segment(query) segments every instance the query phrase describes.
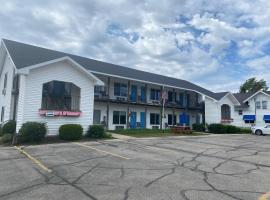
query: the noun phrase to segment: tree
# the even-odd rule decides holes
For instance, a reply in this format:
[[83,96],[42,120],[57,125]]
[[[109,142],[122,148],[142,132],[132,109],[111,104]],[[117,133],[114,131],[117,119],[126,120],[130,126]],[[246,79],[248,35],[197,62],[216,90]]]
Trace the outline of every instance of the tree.
[[268,87],[266,81],[264,79],[258,80],[257,81],[255,77],[251,78],[250,78],[243,83],[240,87],[240,93],[244,93],[257,91],[263,89],[265,91],[269,90],[268,89]]

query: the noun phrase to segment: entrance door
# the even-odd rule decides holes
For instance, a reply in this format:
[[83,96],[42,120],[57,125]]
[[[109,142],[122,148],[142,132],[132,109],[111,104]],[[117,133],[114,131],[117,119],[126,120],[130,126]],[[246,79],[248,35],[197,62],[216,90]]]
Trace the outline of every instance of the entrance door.
[[93,123],[94,124],[100,124],[101,118],[101,111],[99,110],[94,110]]
[[146,128],[145,121],[145,112],[141,112],[140,115],[140,120],[141,128],[144,129]]
[[136,116],[136,112],[131,112],[130,121],[130,128],[135,129],[136,127],[137,117]]
[[137,98],[137,86],[136,85],[132,85],[131,88],[131,102],[136,102]]

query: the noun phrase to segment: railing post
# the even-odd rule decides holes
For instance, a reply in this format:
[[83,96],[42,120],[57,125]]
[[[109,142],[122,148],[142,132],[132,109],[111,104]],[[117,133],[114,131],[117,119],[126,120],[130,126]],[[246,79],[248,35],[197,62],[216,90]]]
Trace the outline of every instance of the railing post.
[[144,101],[145,105],[145,128],[147,128],[147,106],[148,98],[147,96],[148,92],[147,94],[148,86],[149,85],[145,84],[145,103]]
[[129,129],[129,119],[130,115],[129,117],[130,109],[130,80],[129,79],[128,84],[127,88],[128,86],[127,90],[128,88],[127,95],[127,109],[126,124],[126,128]]
[[107,105],[106,116],[107,114],[106,121],[106,126],[108,131],[109,127],[109,107],[110,93],[110,77],[108,77],[107,88],[107,92],[106,90],[108,98],[107,99]]

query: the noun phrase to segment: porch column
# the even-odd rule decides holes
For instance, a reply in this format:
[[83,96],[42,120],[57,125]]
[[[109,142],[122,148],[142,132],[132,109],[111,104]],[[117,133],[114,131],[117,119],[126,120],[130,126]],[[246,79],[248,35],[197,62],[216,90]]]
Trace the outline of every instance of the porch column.
[[176,98],[176,95],[174,87],[173,89],[173,96],[172,94],[173,102],[174,102],[173,105],[173,111],[172,122],[172,126],[176,125],[175,124],[174,120],[175,110],[176,100],[175,102]]
[[106,90],[107,94],[107,103],[106,107],[107,105],[106,113],[107,117],[106,118],[106,126],[108,131],[109,127],[109,107],[110,93],[110,77],[108,77],[107,86],[107,92]]
[[188,110],[188,101],[187,96],[187,92],[185,89],[184,94],[184,107],[186,113]]
[[163,125],[163,103],[162,96],[164,88],[164,86],[161,86],[160,89],[160,97],[162,101],[159,102],[161,102],[160,106],[161,104],[160,109],[160,128],[162,131]]
[[126,128],[129,129],[130,128],[129,125],[129,119],[130,115],[129,117],[130,109],[130,81],[128,81],[128,83],[127,90],[128,88],[127,95],[127,109],[126,124]]
[[147,128],[147,104],[148,98],[147,96],[148,92],[147,94],[148,86],[149,85],[145,84],[145,128]]

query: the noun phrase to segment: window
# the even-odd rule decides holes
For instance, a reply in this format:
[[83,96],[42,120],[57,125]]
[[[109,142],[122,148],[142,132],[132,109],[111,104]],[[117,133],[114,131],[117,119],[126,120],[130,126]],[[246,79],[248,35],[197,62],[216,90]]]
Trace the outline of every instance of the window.
[[4,85],[3,89],[6,89],[7,85],[8,73],[6,73],[4,79]]
[[159,101],[160,99],[160,90],[155,89],[151,89],[150,99],[153,100]]
[[261,109],[261,102],[260,101],[256,101],[255,104],[256,109]]
[[124,111],[113,111],[113,124],[126,124],[126,112]]
[[150,124],[153,125],[159,125],[160,123],[160,114],[156,113],[150,113]]
[[171,91],[168,91],[168,102],[175,102],[176,100],[176,93]]
[[176,125],[176,115],[174,115],[174,118],[172,114],[168,114],[168,125]]
[[122,83],[114,83],[114,95],[117,96],[127,97],[127,85]]
[[245,120],[245,124],[254,124],[256,122],[253,120]]
[[5,107],[2,107],[1,112],[1,122],[5,121],[4,120],[4,117]]
[[185,94],[181,93],[179,95],[179,102],[180,106],[183,106],[184,104],[184,95]]
[[221,119],[223,120],[227,120],[231,119],[231,113],[230,106],[226,104],[223,104],[221,107]]
[[267,101],[262,101],[262,109],[267,109]]
[[79,111],[80,109],[80,88],[71,83],[58,81],[52,81],[47,83],[43,84],[42,98],[42,102],[41,109],[50,110],[55,110],[74,111]]
[[239,110],[238,113],[239,115],[243,115],[243,111],[241,110]]
[[104,86],[95,86],[94,89],[94,94],[99,94],[104,93],[105,89]]

